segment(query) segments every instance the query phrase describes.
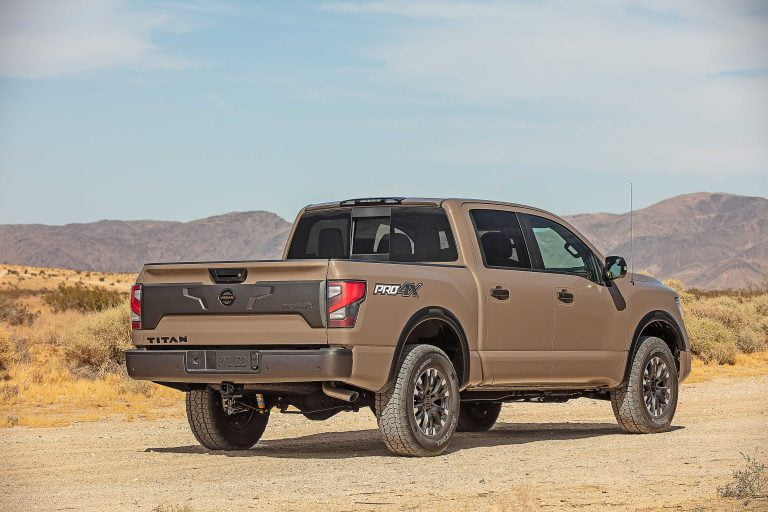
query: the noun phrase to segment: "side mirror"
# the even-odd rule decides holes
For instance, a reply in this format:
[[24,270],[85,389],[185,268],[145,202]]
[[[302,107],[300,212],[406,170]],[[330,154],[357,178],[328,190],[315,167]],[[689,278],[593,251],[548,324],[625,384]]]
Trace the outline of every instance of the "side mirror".
[[610,256],[606,258],[604,271],[606,279],[613,280],[621,278],[625,276],[627,272],[627,264],[624,258],[619,256]]

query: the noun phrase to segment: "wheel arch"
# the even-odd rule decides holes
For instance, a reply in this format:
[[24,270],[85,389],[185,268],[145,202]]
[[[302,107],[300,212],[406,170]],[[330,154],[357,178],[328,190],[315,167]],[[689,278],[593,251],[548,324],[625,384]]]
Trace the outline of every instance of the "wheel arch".
[[[470,360],[468,344],[465,332],[456,316],[448,309],[438,306],[429,306],[421,309],[412,315],[402,330],[393,354],[390,369],[385,388],[393,383],[398,370],[398,363],[406,345],[427,343],[436,345],[447,353],[457,372],[459,380],[460,389],[467,383],[469,378]],[[437,327],[438,331],[431,336],[420,336],[424,334],[430,334],[429,329],[433,329]]]
[[631,344],[627,354],[627,360],[623,377],[620,385],[624,385],[627,381],[631,370],[633,360],[639,346],[641,338],[647,336],[654,336],[663,340],[669,347],[675,359],[678,371],[680,371],[680,352],[686,350],[684,333],[677,322],[669,313],[659,310],[648,312],[639,322],[634,331]]

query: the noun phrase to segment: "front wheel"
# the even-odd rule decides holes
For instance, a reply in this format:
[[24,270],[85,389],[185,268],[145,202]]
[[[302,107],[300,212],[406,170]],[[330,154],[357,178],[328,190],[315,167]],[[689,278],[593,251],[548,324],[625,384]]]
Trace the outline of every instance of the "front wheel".
[[489,402],[485,403],[481,402],[466,402],[461,404],[457,430],[459,432],[481,432],[488,431],[496,423],[502,407],[502,403],[498,403]]
[[458,378],[451,362],[443,351],[433,345],[412,345],[405,347],[404,352],[399,362],[399,370],[392,386],[385,391],[376,395],[376,407],[379,430],[389,450],[398,455],[415,456],[437,456],[445,450],[456,429],[460,404]]
[[194,435],[200,444],[211,450],[242,450],[249,449],[258,442],[266,427],[269,417],[269,410],[261,413],[253,408],[230,415],[225,414],[220,393],[209,387],[198,389],[187,392],[186,399],[186,409],[189,424]]
[[663,431],[668,429],[675,413],[678,399],[678,376],[676,363],[670,349],[664,341],[656,337],[645,337],[640,340],[640,344],[633,359],[627,383],[611,392],[611,402],[616,419],[624,431],[632,433],[654,433]]

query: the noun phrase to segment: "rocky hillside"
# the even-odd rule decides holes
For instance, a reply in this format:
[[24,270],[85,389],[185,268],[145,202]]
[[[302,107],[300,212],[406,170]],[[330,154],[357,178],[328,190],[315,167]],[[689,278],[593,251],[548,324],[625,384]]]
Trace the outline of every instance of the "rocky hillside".
[[70,224],[62,226],[34,225],[0,225],[0,262],[25,265],[119,272],[137,272],[144,262],[173,261],[198,261],[279,258],[291,224],[272,212],[256,211],[252,212],[235,212],[188,222],[146,221],[115,221],[107,220],[84,224]]
[[[749,197],[718,193],[696,193],[671,198],[635,212],[634,218],[635,250],[635,269],[645,271],[657,277],[679,279],[687,285],[704,289],[741,288],[752,285],[763,285],[768,275],[768,199],[761,197]],[[629,255],[629,214],[596,213],[566,217],[606,254]]]

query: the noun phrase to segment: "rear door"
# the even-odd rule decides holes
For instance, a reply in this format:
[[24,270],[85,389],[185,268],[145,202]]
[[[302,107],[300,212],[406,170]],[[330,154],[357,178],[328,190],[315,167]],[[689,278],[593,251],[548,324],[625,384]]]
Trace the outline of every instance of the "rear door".
[[591,385],[611,385],[623,368],[627,356],[623,349],[626,325],[626,312],[621,301],[615,301],[601,276],[597,260],[587,245],[568,228],[552,219],[530,214],[521,216],[524,228],[535,241],[531,248],[534,266],[541,271],[541,281],[555,305],[553,379],[564,384]]
[[517,216],[513,209],[500,206],[466,204],[464,208],[471,220],[477,241],[477,258],[476,273],[479,283],[485,335],[479,344],[484,367],[484,375],[491,373],[492,379],[484,378],[484,384],[502,385],[509,384],[530,384],[546,382],[550,379],[553,359],[552,352],[554,317],[554,305],[549,291],[540,285],[537,273],[531,271],[531,261]]

